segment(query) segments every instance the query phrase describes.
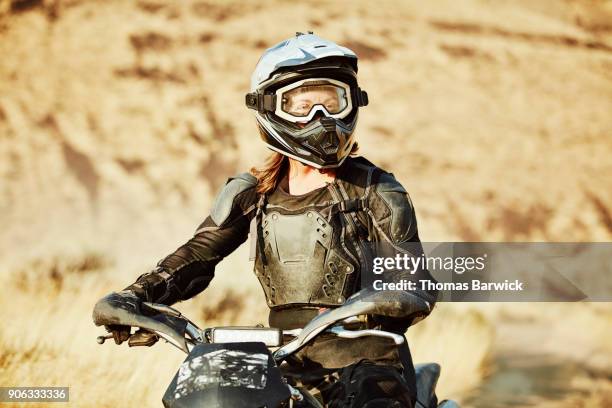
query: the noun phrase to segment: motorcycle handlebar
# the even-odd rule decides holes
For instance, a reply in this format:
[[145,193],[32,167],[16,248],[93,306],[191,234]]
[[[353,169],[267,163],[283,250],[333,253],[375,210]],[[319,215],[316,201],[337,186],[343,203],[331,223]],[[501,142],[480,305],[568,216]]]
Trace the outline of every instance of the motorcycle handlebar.
[[[179,311],[167,305],[145,302],[140,304],[149,311],[154,311],[161,315],[165,316],[165,320],[153,319],[144,315],[138,317],[134,309],[131,313],[119,304],[120,299],[112,298],[110,302],[106,301],[108,297],[99,302],[98,312],[102,314],[106,313],[110,317],[118,319],[117,323],[133,326],[154,333],[184,352],[189,353],[196,344],[206,342],[204,331],[199,328]],[[306,344],[312,341],[321,333],[330,333],[342,338],[357,338],[367,336],[377,336],[392,339],[396,345],[404,343],[404,337],[394,333],[378,330],[348,330],[342,326],[364,321],[361,312],[353,315],[345,314],[337,315],[338,319],[324,319],[328,322],[311,327],[317,317],[303,329],[287,330],[281,331],[282,335],[294,336],[293,340],[279,347],[273,354],[275,358],[280,361],[296,352]],[[106,339],[112,338],[112,334],[97,337],[97,342],[102,345]],[[182,336],[177,330],[177,325],[171,321],[183,321]],[[135,341],[133,345],[150,345],[153,343]],[[333,312],[324,312],[328,316],[340,311]],[[318,318],[324,317],[320,314]]]

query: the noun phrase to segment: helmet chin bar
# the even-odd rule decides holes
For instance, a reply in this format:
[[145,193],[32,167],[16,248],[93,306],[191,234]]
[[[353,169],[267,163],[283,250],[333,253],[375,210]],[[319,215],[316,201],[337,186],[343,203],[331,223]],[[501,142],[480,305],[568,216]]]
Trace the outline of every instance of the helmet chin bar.
[[320,169],[339,167],[350,153],[354,144],[353,129],[356,122],[356,115],[348,126],[343,121],[329,117],[324,117],[313,121],[303,128],[295,129],[289,133],[279,133],[286,129],[278,120],[265,120],[256,113],[258,123],[262,128],[261,137],[271,149],[308,165]]

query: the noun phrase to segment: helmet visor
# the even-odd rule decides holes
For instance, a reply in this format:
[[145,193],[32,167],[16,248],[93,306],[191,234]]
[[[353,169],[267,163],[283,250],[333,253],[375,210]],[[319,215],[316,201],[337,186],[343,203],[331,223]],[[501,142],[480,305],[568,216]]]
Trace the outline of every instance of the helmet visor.
[[335,80],[323,78],[314,78],[298,81],[276,90],[277,102],[275,114],[284,119],[293,122],[302,122],[309,121],[314,117],[315,113],[321,111],[327,116],[335,118],[344,118],[351,112],[352,106],[350,88],[348,84]]

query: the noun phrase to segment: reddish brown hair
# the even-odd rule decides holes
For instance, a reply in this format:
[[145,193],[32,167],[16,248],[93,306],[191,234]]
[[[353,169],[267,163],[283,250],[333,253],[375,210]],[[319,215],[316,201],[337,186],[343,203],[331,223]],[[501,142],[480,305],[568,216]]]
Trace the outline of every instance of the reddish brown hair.
[[[273,152],[266,160],[263,166],[251,168],[250,172],[259,180],[256,189],[257,193],[262,194],[267,193],[275,189],[277,185],[288,170],[289,166],[289,158],[281,153]],[[358,150],[358,146],[356,142],[352,148],[350,155],[356,154]]]

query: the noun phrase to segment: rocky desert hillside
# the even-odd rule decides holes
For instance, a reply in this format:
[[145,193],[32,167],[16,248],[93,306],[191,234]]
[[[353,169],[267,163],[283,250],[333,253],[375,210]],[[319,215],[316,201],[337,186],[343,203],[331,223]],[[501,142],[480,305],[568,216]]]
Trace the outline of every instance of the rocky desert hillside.
[[[612,1],[545,0],[539,1],[476,0],[351,2],[94,0],[0,0],[0,275],[10,289],[0,299],[0,316],[4,322],[19,322],[0,329],[0,383],[30,384],[48,381],[74,385],[75,406],[118,406],[105,390],[113,386],[155,406],[182,356],[164,350],[116,350],[91,344],[99,331],[88,321],[92,304],[104,293],[125,286],[189,237],[210,208],[212,198],[227,178],[262,162],[267,152],[259,140],[251,112],[242,104],[253,68],[264,49],[300,31],[310,30],[352,48],[360,58],[360,82],[370,95],[370,105],[361,112],[358,136],[362,154],[396,174],[410,192],[416,207],[421,238],[425,241],[610,241],[612,231]],[[553,358],[547,372],[560,372],[554,367],[577,367],[558,383],[538,386],[542,371],[510,367],[556,406],[604,406],[612,401],[609,365],[612,352],[600,339],[610,335],[612,316],[608,305],[581,305],[444,307],[427,321],[414,341],[417,357],[441,360],[450,374],[441,383],[443,391],[474,406],[492,406],[469,396],[480,391],[483,402],[500,390],[490,380],[518,349]],[[222,266],[208,294],[184,305],[201,319],[227,323],[254,323],[265,309],[243,247]],[[450,328],[464,340],[449,344],[436,331]],[[112,363],[118,356],[140,368],[128,374]],[[560,344],[580,344],[581,352],[570,352]],[[148,380],[152,367],[158,367],[162,377]],[[510,342],[515,329],[527,335]],[[88,402],[88,391],[96,394],[98,403]],[[83,375],[66,374],[76,366]],[[471,378],[460,385],[452,378]]]

